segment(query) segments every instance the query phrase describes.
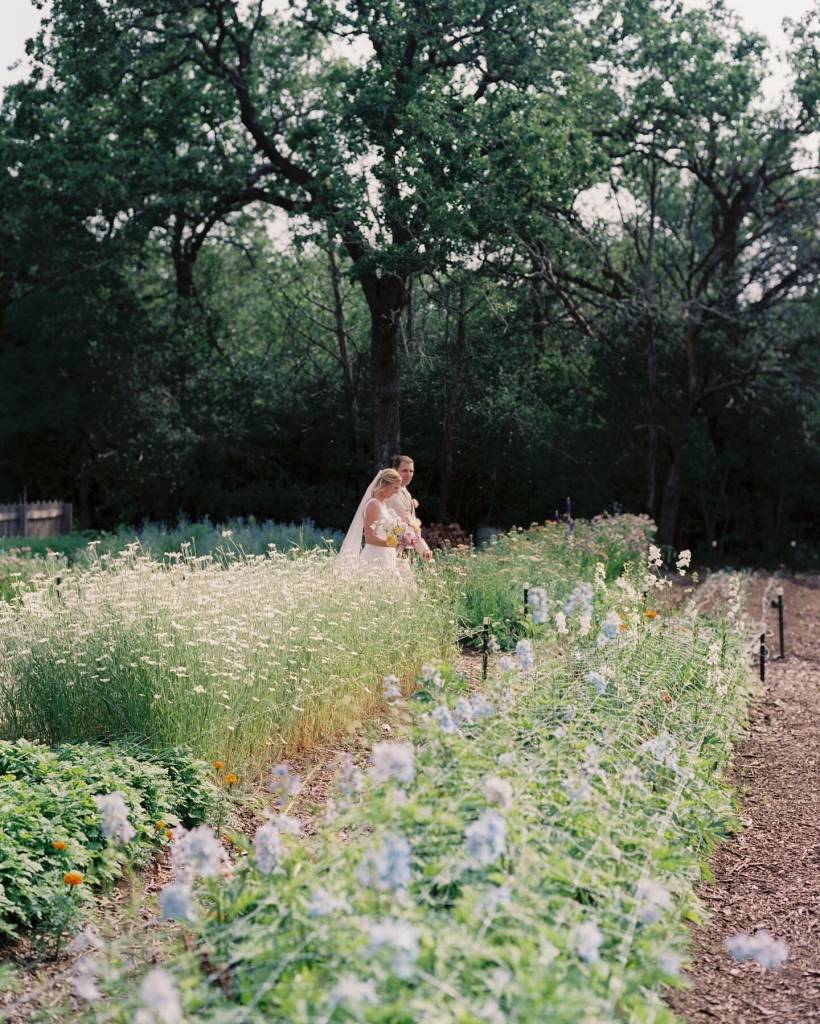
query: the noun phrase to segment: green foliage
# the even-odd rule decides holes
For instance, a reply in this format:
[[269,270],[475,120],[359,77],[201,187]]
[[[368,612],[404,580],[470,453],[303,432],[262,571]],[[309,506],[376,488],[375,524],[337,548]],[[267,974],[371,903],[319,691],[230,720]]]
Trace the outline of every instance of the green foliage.
[[[0,128],[0,335],[0,500],[23,492],[73,499],[78,523],[113,530],[121,523],[244,516],[315,521],[343,530],[372,468],[368,438],[382,404],[371,388],[371,305],[393,271],[412,300],[389,317],[401,334],[402,447],[416,455],[423,516],[473,527],[541,521],[571,495],[579,516],[621,507],[658,516],[666,492],[679,547],[772,564],[788,561],[792,538],[811,563],[818,421],[816,176],[800,155],[817,131],[816,13],[790,25],[788,59],[795,77],[773,106],[761,84],[773,65],[764,44],[720,4],[684,11],[663,0],[603,3],[591,18],[587,2],[398,3],[333,7],[318,0],[257,20],[228,0],[158,1],[149,11],[131,0],[56,0],[48,29],[30,46],[34,72],[5,92]],[[286,244],[274,216],[288,214],[296,245]],[[327,45],[343,37],[356,59]],[[330,255],[340,271],[334,292]]]
[[480,630],[485,617],[491,618],[491,631],[502,650],[510,650],[518,638],[531,632],[531,610],[524,614],[524,586],[546,589],[552,619],[578,581],[591,578],[596,564],[604,566],[604,578],[610,580],[620,575],[627,565],[641,559],[654,532],[654,525],[644,517],[624,516],[604,517],[589,522],[578,520],[571,532],[565,524],[549,522],[492,539],[488,548],[481,551],[452,552],[442,564],[460,583],[459,623],[463,633],[469,635],[474,646],[482,644]]
[[[701,877],[700,864],[735,822],[723,773],[743,725],[751,683],[741,636],[731,625],[705,625],[689,615],[647,621],[637,586],[647,582],[643,567],[629,567],[616,587],[596,578],[593,633],[584,637],[573,623],[567,636],[546,633],[533,670],[505,672],[491,682],[477,720],[464,719],[465,700],[476,696],[446,671],[423,680],[414,711],[415,770],[409,779],[363,780],[363,793],[339,792],[336,812],[307,839],[283,833],[276,865],[264,865],[261,840],[238,859],[232,878],[204,878],[187,951],[168,965],[177,981],[185,1011],[214,1022],[233,1016],[301,1022],[433,1020],[450,1023],[507,1017],[529,1024],[600,1019],[673,1021],[658,995],[662,985],[676,983],[688,922],[701,914],[694,890]],[[115,1021],[130,1019],[141,1002],[128,968],[109,965],[104,976]],[[495,844],[467,846],[471,830],[494,814]],[[595,634],[614,611],[628,628],[602,644]],[[408,843],[407,876],[383,843]],[[607,686],[599,693],[588,673],[601,672]],[[396,939],[377,941],[383,927]],[[446,727],[445,709],[459,725]]]
[[[79,920],[89,886],[109,886],[127,866],[143,866],[155,850],[168,843],[163,829],[157,829],[157,821],[190,826],[212,815],[217,798],[205,765],[181,750],[147,754],[131,746],[62,745],[53,749],[21,739],[14,742],[0,741],[0,934],[11,938],[23,927],[57,934]],[[125,847],[115,846],[103,836],[95,795],[123,792],[136,837]],[[78,870],[84,877],[84,884],[67,895],[63,874]]]

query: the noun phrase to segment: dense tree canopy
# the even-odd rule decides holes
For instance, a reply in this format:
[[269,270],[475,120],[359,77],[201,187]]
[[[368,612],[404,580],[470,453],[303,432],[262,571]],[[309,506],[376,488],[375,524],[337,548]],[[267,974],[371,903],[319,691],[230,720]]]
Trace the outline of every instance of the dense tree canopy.
[[426,518],[457,518],[469,526],[543,519],[571,493],[580,512],[617,505],[657,516],[663,540],[777,553],[794,535],[807,540],[817,471],[818,18],[790,26],[789,91],[772,103],[763,88],[772,60],[761,38],[742,29],[720,3],[692,12],[669,0],[443,0],[439,3],[191,0],[50,0],[41,34],[30,43],[33,72],[6,92],[0,124],[0,330],[0,500],[20,493],[75,499],[82,522],[101,526],[148,516],[257,514],[343,525],[371,465],[402,449],[415,453]]

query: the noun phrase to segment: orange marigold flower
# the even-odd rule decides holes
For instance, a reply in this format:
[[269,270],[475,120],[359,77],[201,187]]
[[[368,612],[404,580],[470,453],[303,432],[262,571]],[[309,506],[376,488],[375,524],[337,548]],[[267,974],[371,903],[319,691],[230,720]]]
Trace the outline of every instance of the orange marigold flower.
[[619,624],[619,630],[623,632],[627,630],[629,626],[624,622],[622,620]]
[[225,768],[225,762],[218,760],[212,762],[213,769],[220,771]]
[[657,610],[648,609],[643,613],[646,618],[651,620],[656,618],[658,614]]
[[227,785],[232,785],[236,784],[239,780],[237,775],[232,772],[228,772],[225,777],[225,781]]
[[162,819],[158,819],[155,825],[156,829],[160,831],[164,830],[166,827],[166,823]]
[[75,886],[83,884],[84,880],[84,877],[82,873],[78,871],[69,871],[63,874],[64,883],[70,886]]
[[67,849],[67,844],[65,841],[61,841],[53,841],[52,844],[53,849],[59,851],[63,851]]
[[165,830],[165,834],[166,836],[169,840],[173,838],[173,830],[169,828]]

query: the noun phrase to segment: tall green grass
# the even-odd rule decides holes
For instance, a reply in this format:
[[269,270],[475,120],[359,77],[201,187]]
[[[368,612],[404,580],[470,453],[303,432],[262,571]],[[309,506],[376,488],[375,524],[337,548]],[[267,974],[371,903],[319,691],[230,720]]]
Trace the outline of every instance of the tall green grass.
[[0,722],[5,738],[26,737],[52,743],[68,740],[104,740],[126,736],[159,747],[187,744],[198,756],[222,759],[244,772],[254,772],[289,748],[317,743],[381,705],[384,674],[411,675],[421,660],[442,654],[453,641],[455,622],[451,589],[439,575],[427,574],[411,589],[393,583],[342,577],[327,554],[316,550],[294,559],[275,551],[264,557],[200,558],[184,555],[160,563],[136,552],[97,559],[86,571],[70,574],[59,588],[45,580],[13,604],[0,604]]
[[242,535],[225,536],[215,554],[194,555],[192,546],[157,560],[134,544],[115,555],[93,552],[71,569],[60,563],[31,578],[11,603],[0,602],[0,736],[47,741],[102,741],[126,737],[157,747],[187,744],[197,756],[228,761],[240,772],[254,774],[274,757],[328,738],[381,707],[384,675],[414,676],[421,662],[450,654],[458,638],[491,617],[494,631],[507,646],[530,628],[523,616],[523,582],[548,588],[554,611],[575,583],[600,562],[610,578],[645,548],[647,521],[631,516],[579,524],[573,534],[551,525],[511,535],[482,551],[450,552],[417,569],[410,587],[338,574],[329,548],[250,555],[241,550]]

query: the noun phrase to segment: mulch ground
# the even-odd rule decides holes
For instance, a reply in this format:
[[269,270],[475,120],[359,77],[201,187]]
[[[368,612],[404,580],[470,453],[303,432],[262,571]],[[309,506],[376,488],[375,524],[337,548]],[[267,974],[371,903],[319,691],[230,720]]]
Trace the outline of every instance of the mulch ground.
[[[740,833],[718,849],[711,863],[716,881],[703,886],[699,895],[713,914],[708,924],[693,929],[692,963],[687,975],[692,988],[668,993],[668,1003],[688,1024],[790,1024],[820,1022],[820,630],[820,579],[778,580],[757,576],[752,583],[752,612],[768,604],[767,588],[773,583],[784,586],[786,659],[767,663],[765,693],[753,707],[750,735],[736,754],[733,780],[742,800]],[[789,958],[782,968],[764,970],[753,963],[734,961],[722,946],[730,935],[764,928],[789,946]],[[779,653],[776,610],[766,607],[767,641],[773,657]]]

